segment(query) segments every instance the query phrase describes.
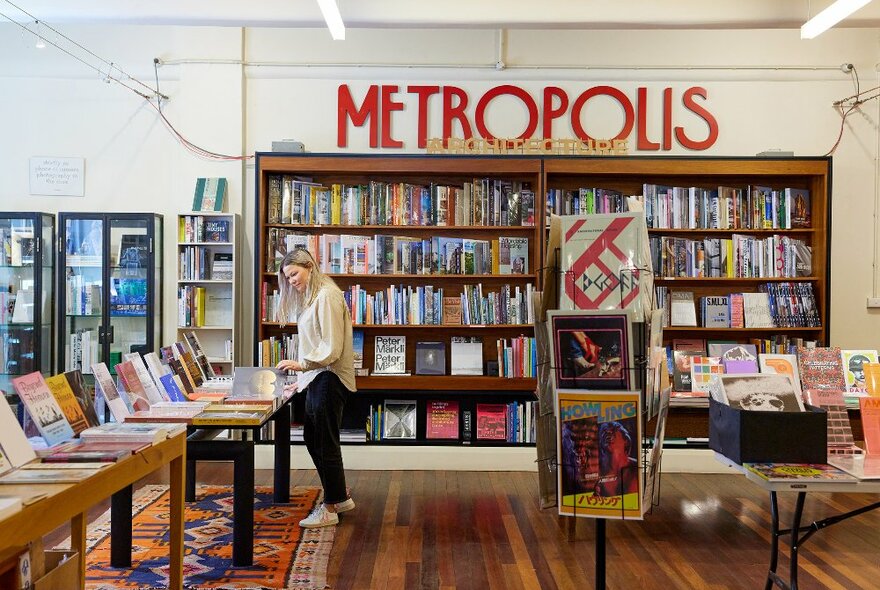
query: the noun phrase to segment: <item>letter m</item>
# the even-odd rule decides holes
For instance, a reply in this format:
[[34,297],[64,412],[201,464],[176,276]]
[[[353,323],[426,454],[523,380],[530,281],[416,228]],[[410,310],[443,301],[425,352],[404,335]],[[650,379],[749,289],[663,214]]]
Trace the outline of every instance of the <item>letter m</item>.
[[371,85],[360,109],[356,106],[348,85],[343,84],[338,87],[338,135],[337,143],[338,147],[347,147],[348,142],[347,131],[347,123],[349,118],[355,127],[362,127],[369,117],[370,123],[370,147],[378,147],[378,131],[379,117],[378,108],[379,86]]

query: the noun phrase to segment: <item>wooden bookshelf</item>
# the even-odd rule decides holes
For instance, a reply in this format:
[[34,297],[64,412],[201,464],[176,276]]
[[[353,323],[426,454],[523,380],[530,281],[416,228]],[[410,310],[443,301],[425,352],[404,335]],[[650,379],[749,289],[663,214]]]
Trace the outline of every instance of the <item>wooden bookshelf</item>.
[[[542,257],[542,233],[541,160],[537,158],[313,155],[257,154],[255,233],[258,239],[255,267],[256,297],[254,315],[256,343],[295,332],[295,325],[284,326],[264,312],[263,291],[277,289],[277,272],[269,266],[269,232],[275,229],[318,235],[346,235],[361,236],[390,235],[429,240],[435,236],[490,241],[507,236],[528,238],[528,267],[524,274],[378,274],[328,273],[344,292],[356,285],[370,294],[393,286],[442,288],[444,297],[459,296],[466,285],[482,284],[483,295],[501,290],[505,284],[520,288],[524,297],[526,285],[539,289],[540,278],[537,271]],[[438,186],[460,187],[479,178],[515,183],[534,192],[534,225],[455,225],[450,211],[447,225],[387,224],[321,224],[269,221],[269,178],[290,175],[329,187],[335,184],[365,185],[371,182],[400,183],[429,187]],[[424,412],[424,404],[440,391],[444,399],[461,395],[462,409],[474,407],[475,401],[490,403],[534,400],[535,378],[451,375],[451,337],[456,336],[482,337],[483,365],[498,358],[497,340],[535,335],[532,324],[426,325],[377,325],[358,323],[353,328],[364,332],[363,365],[372,375],[357,378],[359,404],[349,404],[349,411],[362,412],[365,398],[380,404],[384,398],[419,398],[419,412]],[[411,376],[372,376],[375,336],[402,335],[406,337],[406,368]],[[439,341],[446,343],[446,376],[416,375],[416,342]],[[365,415],[345,417],[348,423],[363,426]],[[258,366],[263,360],[256,349],[253,359]]]

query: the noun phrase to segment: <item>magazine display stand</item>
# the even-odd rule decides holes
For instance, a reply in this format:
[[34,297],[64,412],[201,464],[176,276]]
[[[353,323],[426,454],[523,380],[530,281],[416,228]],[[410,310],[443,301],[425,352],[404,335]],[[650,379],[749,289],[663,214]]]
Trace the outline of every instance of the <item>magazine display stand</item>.
[[122,355],[135,352],[143,354],[156,350],[162,339],[161,305],[163,216],[151,213],[59,213],[59,258],[57,268],[58,300],[56,306],[59,331],[56,372],[79,369],[91,385],[93,381],[91,366],[103,361],[111,371],[122,361]]

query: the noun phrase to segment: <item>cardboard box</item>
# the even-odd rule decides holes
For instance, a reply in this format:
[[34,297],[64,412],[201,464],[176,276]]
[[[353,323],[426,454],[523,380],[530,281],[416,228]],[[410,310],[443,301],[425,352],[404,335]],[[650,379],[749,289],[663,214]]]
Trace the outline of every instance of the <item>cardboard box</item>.
[[709,443],[710,448],[739,464],[747,462],[812,463],[825,463],[827,459],[827,414],[824,409],[806,405],[807,412],[748,411],[733,408],[710,398]]
[[79,552],[69,551],[56,551],[44,551],[45,574],[37,579],[33,586],[33,590],[67,590],[78,587],[80,578],[79,559]]

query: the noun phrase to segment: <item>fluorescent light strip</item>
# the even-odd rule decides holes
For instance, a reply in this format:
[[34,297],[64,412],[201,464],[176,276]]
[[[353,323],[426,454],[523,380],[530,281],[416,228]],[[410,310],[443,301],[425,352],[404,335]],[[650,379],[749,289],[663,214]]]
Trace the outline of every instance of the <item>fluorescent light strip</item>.
[[810,39],[814,38],[833,26],[870,2],[872,0],[836,0],[836,1],[812,18],[801,27],[801,39]]
[[320,9],[333,39],[336,40],[345,40],[345,27],[335,0],[317,0]]

